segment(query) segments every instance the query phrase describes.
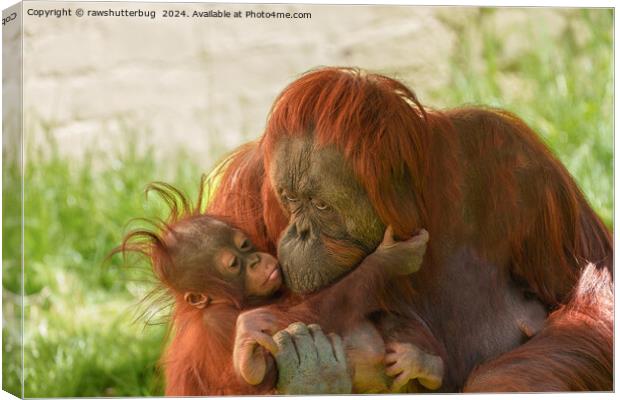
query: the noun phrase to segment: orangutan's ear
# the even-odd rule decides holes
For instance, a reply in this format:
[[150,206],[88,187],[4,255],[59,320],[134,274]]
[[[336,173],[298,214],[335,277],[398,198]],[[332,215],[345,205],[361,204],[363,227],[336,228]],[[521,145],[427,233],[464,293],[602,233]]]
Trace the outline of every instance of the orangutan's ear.
[[201,309],[207,307],[211,299],[206,295],[202,293],[190,292],[186,292],[184,296],[184,300],[189,304],[194,307]]

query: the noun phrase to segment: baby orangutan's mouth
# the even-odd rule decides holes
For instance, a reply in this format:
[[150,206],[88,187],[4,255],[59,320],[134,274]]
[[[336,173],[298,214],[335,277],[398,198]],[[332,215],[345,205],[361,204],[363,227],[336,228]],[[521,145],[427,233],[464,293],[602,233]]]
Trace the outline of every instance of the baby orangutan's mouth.
[[266,279],[263,284],[265,284],[276,281],[280,278],[281,272],[280,268],[278,264],[276,264],[273,269],[268,275]]

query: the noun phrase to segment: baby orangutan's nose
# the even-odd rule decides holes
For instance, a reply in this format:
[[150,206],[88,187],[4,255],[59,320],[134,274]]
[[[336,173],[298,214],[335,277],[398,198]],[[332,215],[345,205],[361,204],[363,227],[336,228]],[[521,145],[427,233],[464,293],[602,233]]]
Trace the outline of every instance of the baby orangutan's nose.
[[258,252],[251,255],[249,261],[249,268],[251,269],[255,269],[255,267],[259,265],[261,260],[260,254]]

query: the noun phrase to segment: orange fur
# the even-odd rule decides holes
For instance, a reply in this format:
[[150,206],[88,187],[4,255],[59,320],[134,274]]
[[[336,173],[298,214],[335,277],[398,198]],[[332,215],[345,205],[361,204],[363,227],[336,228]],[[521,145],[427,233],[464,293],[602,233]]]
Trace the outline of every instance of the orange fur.
[[610,391],[613,385],[612,375],[613,365],[613,284],[609,271],[604,269],[598,269],[590,263],[584,270],[570,302],[550,315],[542,332],[521,347],[496,359],[484,364],[473,372],[465,386],[465,391],[476,392],[489,391],[518,392],[571,391]]
[[162,359],[166,380],[166,396],[177,396],[263,394],[268,393],[273,385],[273,379],[266,379],[263,385],[251,386],[239,380],[234,371],[232,362],[233,342],[236,319],[240,311],[224,305],[211,306],[208,313],[204,313],[190,306],[178,302],[172,319],[173,337]]
[[[598,292],[586,292],[579,301],[575,290],[586,264],[591,263],[611,274],[613,253],[611,234],[591,208],[568,172],[524,122],[506,111],[480,108],[467,108],[442,111],[425,109],[410,90],[396,80],[350,68],[323,68],[306,73],[288,86],[275,101],[262,139],[243,148],[233,155],[223,171],[221,186],[209,206],[209,210],[230,210],[234,223],[250,231],[251,239],[273,253],[280,234],[287,223],[266,175],[275,146],[281,138],[312,133],[317,146],[334,146],[340,151],[363,186],[375,210],[385,225],[393,225],[397,236],[406,237],[422,226],[429,231],[431,239],[425,263],[413,283],[421,296],[411,303],[395,294],[387,301],[395,312],[419,306],[429,319],[440,320],[467,289],[458,286],[458,277],[451,276],[450,262],[464,247],[497,268],[497,285],[488,288],[489,294],[501,288],[502,279],[508,276],[534,294],[550,309],[558,309],[549,320],[548,327],[527,345],[514,350],[515,357],[523,354],[520,376],[498,373],[487,379],[478,371],[476,389],[503,390],[505,384],[516,379],[540,384],[519,386],[519,390],[598,387],[611,390],[611,365],[607,362],[612,335],[607,325],[614,319],[595,302],[575,313],[567,311],[571,305],[596,298]],[[471,354],[459,373],[467,374],[475,363],[483,362]],[[572,372],[554,374],[553,356]],[[453,333],[437,328],[441,340],[454,340]],[[594,382],[591,386],[568,383],[576,377]],[[427,296],[440,295],[454,298],[441,298],[441,309]],[[589,323],[601,314],[606,318],[603,325]],[[494,364],[501,371],[504,358]],[[582,350],[575,351],[566,347],[569,343]],[[467,272],[475,275],[484,273],[474,269]],[[513,351],[505,355],[509,365]],[[590,278],[596,281],[604,278],[597,275]]]
[[[193,271],[193,281],[180,284],[178,275],[180,271],[171,254],[175,245],[175,234],[179,224],[187,224],[199,219],[217,219],[227,223],[226,217],[201,214],[204,185],[206,181],[205,176],[201,181],[197,203],[193,205],[185,195],[175,188],[165,183],[155,182],[147,185],[147,192],[154,190],[168,206],[170,216],[165,220],[144,220],[152,225],[154,229],[138,229],[127,233],[121,245],[111,253],[138,253],[147,257],[158,284],[151,293],[162,295],[155,300],[171,300],[173,306],[169,327],[172,338],[161,360],[166,376],[166,395],[182,396],[201,395],[263,394],[272,392],[275,380],[275,372],[271,370],[261,385],[250,385],[238,379],[232,365],[233,341],[237,316],[247,306],[243,293],[229,282],[217,276],[207,266]],[[210,304],[204,309],[188,305],[183,296],[189,289],[201,293],[206,292],[213,299],[217,299],[222,304]]]

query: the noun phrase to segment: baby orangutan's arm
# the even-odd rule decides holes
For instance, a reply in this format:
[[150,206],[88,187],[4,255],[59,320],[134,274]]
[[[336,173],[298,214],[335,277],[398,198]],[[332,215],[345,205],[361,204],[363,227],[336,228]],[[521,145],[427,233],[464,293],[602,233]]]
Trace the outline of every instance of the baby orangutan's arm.
[[364,259],[360,266],[333,285],[313,295],[301,303],[287,310],[274,305],[245,312],[238,317],[237,322],[233,361],[236,373],[251,385],[260,383],[268,369],[267,362],[268,355],[261,346],[268,350],[271,354],[276,354],[277,346],[270,336],[294,322],[315,323],[341,334],[344,329],[349,327],[379,308],[379,297],[388,281],[393,277],[411,274],[420,268],[428,239],[428,232],[421,230],[418,234],[407,240],[398,242],[394,240],[392,227],[387,227],[384,240],[374,252]]

